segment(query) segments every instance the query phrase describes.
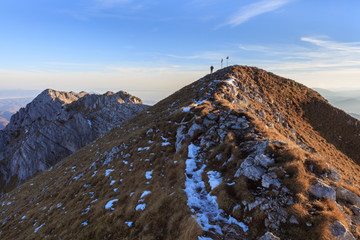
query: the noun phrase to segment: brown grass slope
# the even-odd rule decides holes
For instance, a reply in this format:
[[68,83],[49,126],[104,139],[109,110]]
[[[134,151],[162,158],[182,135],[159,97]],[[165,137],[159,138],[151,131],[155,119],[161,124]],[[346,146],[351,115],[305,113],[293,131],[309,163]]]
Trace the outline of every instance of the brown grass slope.
[[[196,239],[200,236],[216,239],[256,239],[269,230],[282,239],[333,239],[329,226],[336,220],[341,222],[357,237],[357,229],[355,203],[339,199],[335,201],[326,197],[316,197],[309,192],[309,188],[317,179],[321,179],[334,189],[342,187],[359,194],[359,177],[358,154],[359,134],[358,121],[341,111],[332,107],[319,94],[300,84],[254,67],[232,66],[207,76],[175,93],[124,124],[65,159],[50,169],[1,197],[0,202],[0,239]],[[210,222],[222,228],[222,235],[212,229],[204,230],[195,219],[200,210],[188,207],[188,198],[184,190],[189,174],[185,175],[190,143],[200,147],[199,157],[205,167],[202,176],[206,192],[217,197],[217,203],[225,219],[231,216],[249,227],[247,233],[236,225],[210,218]],[[247,159],[264,154],[274,160],[266,169],[266,174],[274,174],[281,186],[264,186],[262,180],[254,180],[237,173]],[[209,171],[220,172],[223,182],[212,191],[209,181]],[[334,181],[326,177],[333,169],[342,175],[341,181]],[[179,146],[179,128],[183,129],[184,139]],[[260,154],[255,151],[261,145],[266,146],[265,152]],[[295,217],[298,223],[290,223],[290,217]],[[230,78],[235,79],[233,83],[222,81]],[[146,204],[144,210],[137,209],[142,204]],[[111,206],[106,207],[110,200],[115,200]],[[239,122],[245,122],[241,128],[237,127]],[[262,204],[255,204],[258,199]]]

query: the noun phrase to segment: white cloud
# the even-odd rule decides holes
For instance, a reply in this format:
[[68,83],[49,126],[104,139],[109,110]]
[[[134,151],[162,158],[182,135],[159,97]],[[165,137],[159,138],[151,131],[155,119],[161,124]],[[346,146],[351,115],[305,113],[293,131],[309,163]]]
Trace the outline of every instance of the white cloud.
[[303,83],[311,87],[332,88],[337,88],[346,86],[350,86],[354,88],[360,88],[360,82],[358,81],[360,74],[360,42],[338,42],[324,36],[320,37],[303,37],[297,45],[240,45],[239,48],[247,55],[252,57],[247,60],[247,64],[253,64],[257,66]]
[[302,41],[311,43],[316,45],[317,46],[331,50],[346,52],[351,53],[359,53],[360,51],[360,42],[353,42],[347,43],[337,42],[329,40],[320,39],[315,37],[305,37],[301,38]]
[[168,54],[167,56],[172,58],[185,59],[191,60],[193,59],[197,59],[214,60],[219,60],[227,55],[226,53],[216,52],[206,51],[208,52],[204,52],[193,55],[186,56],[182,55],[176,55]]
[[224,24],[222,25],[229,25],[233,27],[239,25],[252,18],[265,13],[273,11],[293,1],[294,0],[265,0],[257,2],[256,2],[249,5],[243,7]]

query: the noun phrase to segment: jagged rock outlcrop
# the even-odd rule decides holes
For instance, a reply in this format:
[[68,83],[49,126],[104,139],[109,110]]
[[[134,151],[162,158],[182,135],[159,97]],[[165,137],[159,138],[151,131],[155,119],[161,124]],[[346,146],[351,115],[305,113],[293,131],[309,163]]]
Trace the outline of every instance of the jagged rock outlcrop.
[[0,189],[9,189],[18,184],[24,181],[38,172],[44,171],[65,157],[76,151],[121,123],[147,108],[140,99],[122,91],[117,93],[109,92],[102,95],[95,94],[68,92],[64,92],[47,89],[37,96],[33,101],[13,115],[10,122],[5,129],[0,131]]

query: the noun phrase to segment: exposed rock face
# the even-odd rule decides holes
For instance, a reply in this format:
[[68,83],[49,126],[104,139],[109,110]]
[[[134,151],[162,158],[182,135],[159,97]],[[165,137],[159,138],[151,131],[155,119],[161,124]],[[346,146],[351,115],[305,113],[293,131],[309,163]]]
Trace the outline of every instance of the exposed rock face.
[[0,161],[1,165],[0,170],[1,175],[0,188],[5,189],[22,182],[32,176],[37,172],[45,170],[60,160],[81,148],[121,123],[121,122],[134,116],[141,111],[147,108],[140,99],[125,92],[117,92],[119,93],[108,92],[103,95],[91,94],[84,92],[79,93],[71,92],[61,92],[48,89],[43,92],[24,108],[22,108],[12,117],[10,122],[5,129],[0,131]]
[[333,236],[336,240],[355,240],[354,236],[351,234],[341,222],[337,221],[335,221],[330,227],[331,232]]
[[340,200],[342,200],[348,202],[357,206],[360,207],[360,197],[358,196],[354,193],[342,187],[341,187],[337,189],[336,194],[337,198]]
[[315,184],[310,187],[309,190],[313,195],[319,198],[329,197],[330,199],[335,200],[336,200],[336,193],[334,189],[333,189],[328,185],[324,182],[318,179],[317,179]]
[[262,237],[261,237],[257,240],[279,240],[281,239],[277,237],[270,232],[265,233]]

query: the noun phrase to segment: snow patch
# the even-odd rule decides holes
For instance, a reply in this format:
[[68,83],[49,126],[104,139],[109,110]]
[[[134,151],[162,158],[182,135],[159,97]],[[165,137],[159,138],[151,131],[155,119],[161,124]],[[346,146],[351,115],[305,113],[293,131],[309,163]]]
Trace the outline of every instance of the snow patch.
[[236,86],[235,85],[235,79],[233,78],[229,78],[231,79],[224,80],[224,82],[230,85]]
[[208,174],[209,181],[210,187],[211,185],[211,190],[212,190],[218,186],[222,181],[221,174],[218,172],[214,171],[210,171],[206,174]]
[[131,227],[133,223],[134,222],[128,221],[127,221],[124,223],[128,225],[128,227]]
[[110,200],[105,206],[105,209],[108,210],[108,209],[113,210],[115,209],[112,207],[114,202],[118,201],[118,199],[112,199],[114,200]]
[[140,203],[142,204],[138,204],[135,209],[136,211],[141,210],[143,211],[145,209],[146,205],[145,203]]
[[108,169],[106,170],[105,171],[105,176],[108,176],[112,171],[113,173],[114,169]]
[[138,148],[138,151],[149,150],[151,148],[149,147],[145,147],[141,148],[142,147]]
[[153,170],[149,171],[148,170],[145,174],[146,179],[151,179],[152,177]]
[[43,224],[36,228],[35,229],[34,231],[35,233],[46,224],[44,222]]
[[150,191],[144,191],[140,197],[141,200],[143,198],[152,192]]
[[205,189],[205,184],[202,180],[202,173],[206,166],[198,156],[200,148],[192,143],[188,147],[188,158],[186,161],[186,165],[185,174],[186,178],[185,185],[185,191],[187,195],[188,199],[188,205],[193,213],[197,215],[197,221],[204,231],[209,231],[214,233],[223,234],[222,229],[217,223],[222,222],[229,225],[234,224],[240,226],[245,233],[249,228],[243,223],[238,221],[232,217],[226,218],[224,216],[225,214],[223,210],[218,207],[216,196],[211,196]]
[[87,120],[89,127],[92,128],[92,122],[89,120]]
[[192,107],[185,107],[185,109],[184,107],[182,111],[185,112],[189,112],[191,108]]

